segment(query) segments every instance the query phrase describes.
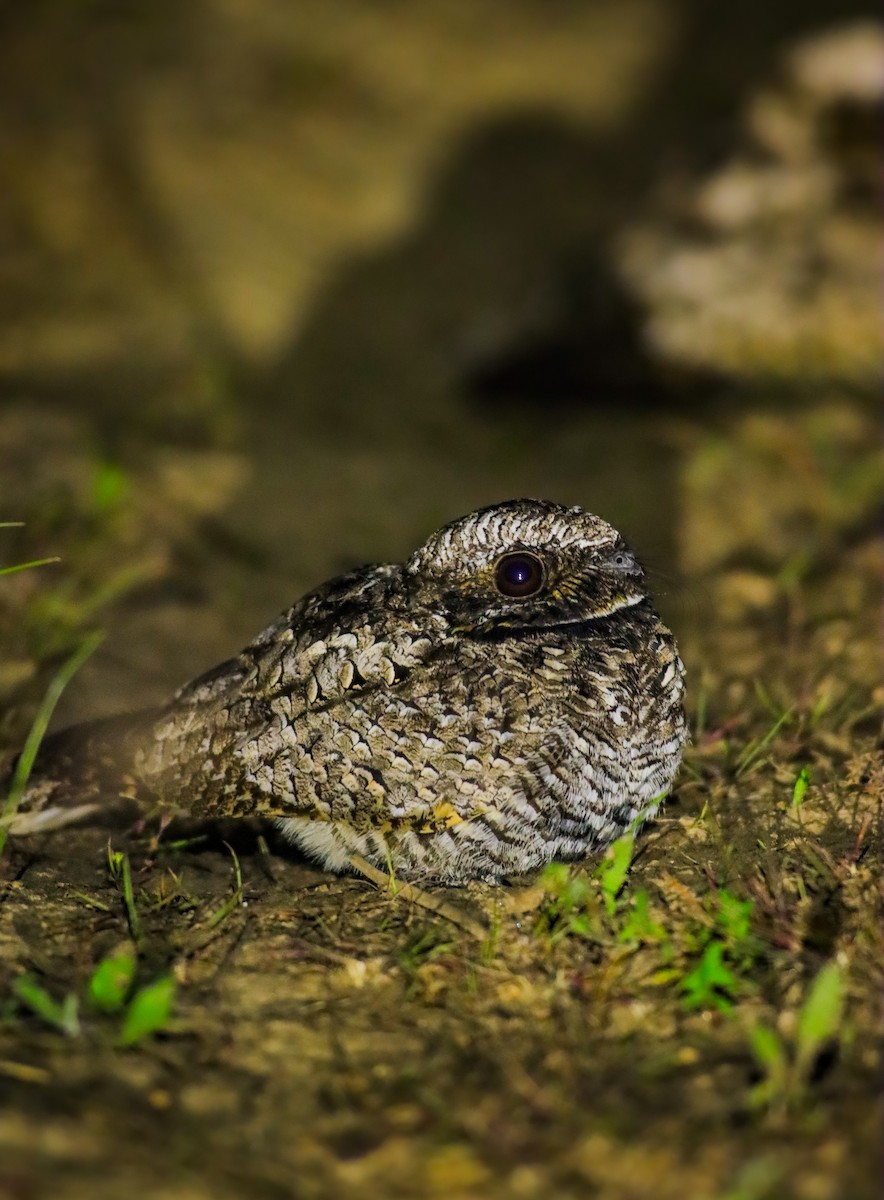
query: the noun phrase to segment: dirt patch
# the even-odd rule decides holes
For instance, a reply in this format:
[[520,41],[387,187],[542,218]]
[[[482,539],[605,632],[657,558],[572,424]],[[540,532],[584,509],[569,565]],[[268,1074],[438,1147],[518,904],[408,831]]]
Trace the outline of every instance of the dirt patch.
[[[132,864],[139,983],[171,971],[178,986],[172,1015],[159,1034],[130,1049],[118,1046],[119,1022],[89,1008],[89,983],[98,963],[134,940],[121,883],[108,870],[107,831],[82,831],[7,850],[0,915],[5,1020],[0,1033],[2,1179],[10,1195],[109,1196],[128,1186],[145,1195],[240,1195],[430,1195],[619,1196],[871,1196],[880,1006],[879,838],[878,647],[869,615],[876,599],[880,552],[856,511],[850,538],[821,540],[799,579],[763,566],[712,572],[712,605],[686,629],[695,744],[663,818],[639,838],[625,888],[614,896],[605,860],[499,889],[477,886],[445,897],[488,927],[486,938],[474,940],[457,926],[359,880],[328,878],[274,846],[269,860],[259,852],[255,830],[239,831],[233,844],[244,879],[238,895],[230,829],[178,850],[112,830],[113,848],[127,853]],[[56,1000],[78,997],[79,1034],[66,1037],[13,998],[13,981],[25,971]],[[808,1000],[823,969],[835,970],[840,997],[817,1042],[806,1042]],[[744,432],[734,444],[759,489],[783,486],[768,437],[756,442]],[[801,444],[800,425],[792,424],[789,445]],[[719,454],[708,438],[696,454]]]

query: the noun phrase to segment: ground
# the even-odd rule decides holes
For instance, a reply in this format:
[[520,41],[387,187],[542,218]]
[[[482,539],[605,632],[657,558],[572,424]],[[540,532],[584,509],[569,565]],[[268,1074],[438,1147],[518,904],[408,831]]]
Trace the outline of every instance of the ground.
[[[766,83],[732,163],[700,169],[672,210],[672,181],[612,239],[601,308],[630,297],[637,310],[610,345],[605,374],[598,374],[594,307],[536,318],[495,298],[489,272],[478,308],[469,309],[473,241],[508,260],[526,229],[504,233],[481,207],[490,180],[526,169],[520,146],[546,147],[537,172],[587,187],[587,144],[540,121],[468,145],[417,228],[351,264],[303,311],[293,349],[255,373],[203,345],[185,372],[155,380],[150,404],[109,403],[123,376],[101,363],[105,392],[9,383],[0,434],[4,518],[27,523],[1,532],[4,564],[58,554],[63,561],[0,577],[0,751],[18,750],[58,673],[96,629],[107,636],[65,688],[56,722],[149,704],[242,644],[304,588],[354,561],[403,556],[438,523],[482,502],[527,492],[596,508],[633,534],[688,666],[692,744],[660,818],[604,855],[501,886],[432,891],[434,912],[396,886],[324,875],[258,827],[179,828],[118,824],[7,842],[0,858],[0,1195],[12,1198],[151,1197],[599,1197],[603,1200],[860,1200],[877,1195],[881,1120],[881,660],[878,615],[882,554],[876,515],[881,482],[868,302],[880,209],[864,187],[863,137],[850,133],[849,204],[834,187],[802,206],[800,181],[837,161],[788,139],[831,112],[806,80],[820,70],[843,110],[837,71],[818,64],[881,48],[879,31],[794,50],[791,84]],[[777,152],[788,205],[752,156],[773,128],[793,130]],[[541,187],[533,217],[542,238],[550,222]],[[516,107],[533,87],[528,66],[514,82]],[[558,44],[551,33],[538,52],[540,78]],[[458,293],[452,312],[426,277]],[[462,328],[476,326],[479,349],[461,344]],[[537,394],[553,363],[556,395]],[[270,318],[242,337],[269,338]]]

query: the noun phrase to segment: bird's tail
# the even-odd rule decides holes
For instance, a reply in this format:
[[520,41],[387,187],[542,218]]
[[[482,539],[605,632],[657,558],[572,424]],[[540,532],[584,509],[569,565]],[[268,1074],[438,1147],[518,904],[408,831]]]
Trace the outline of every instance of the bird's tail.
[[18,790],[16,778],[21,759],[14,760],[0,788],[0,826],[16,837],[46,832],[89,819],[116,816],[123,810],[137,809],[137,796],[134,772],[135,756],[157,719],[156,709],[81,723],[44,738],[19,798],[11,793]]

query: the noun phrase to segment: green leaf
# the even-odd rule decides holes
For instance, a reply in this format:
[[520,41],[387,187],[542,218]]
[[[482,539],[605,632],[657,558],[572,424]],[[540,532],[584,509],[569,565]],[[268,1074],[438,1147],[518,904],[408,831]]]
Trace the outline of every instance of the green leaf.
[[141,989],[136,993],[129,1006],[124,1020],[120,1038],[121,1043],[128,1046],[135,1045],[151,1035],[163,1029],[167,1024],[171,1013],[175,992],[175,980],[171,975],[167,974]]
[[597,870],[597,874],[601,881],[604,903],[610,915],[614,913],[616,906],[616,899],[625,882],[631,864],[634,844],[634,835],[626,834],[611,844],[602,862]]
[[633,896],[631,910],[628,914],[618,934],[618,940],[625,943],[636,941],[653,941],[662,942],[669,939],[665,929],[659,924],[653,920],[650,914],[648,893],[645,889],[641,889]]
[[785,1053],[783,1045],[779,1037],[775,1031],[767,1026],[755,1025],[750,1030],[750,1039],[753,1051],[760,1063],[771,1071],[781,1067],[785,1061]]
[[741,942],[748,937],[754,904],[752,900],[742,901],[723,887],[717,894],[718,908],[717,923],[726,934],[729,940],[735,943]]
[[796,808],[800,807],[804,799],[810,783],[811,777],[810,768],[806,765],[801,768],[796,778],[793,789],[792,802],[792,806]]
[[93,1006],[105,1013],[118,1012],[123,1008],[134,979],[136,968],[136,961],[133,955],[125,951],[103,959],[94,970],[89,983],[89,995]]
[[552,862],[545,867],[540,877],[540,884],[548,891],[554,894],[559,894],[567,883],[570,873],[570,869],[566,864],[559,862]]
[[21,1003],[46,1022],[70,1036],[79,1034],[78,1006],[76,996],[70,993],[61,1004],[54,1000],[46,990],[30,975],[17,977],[13,983],[13,992]]
[[698,965],[693,972],[683,978],[681,987],[685,994],[685,1005],[690,1008],[713,1006],[725,1012],[732,1007],[731,995],[738,988],[738,980],[723,962],[724,947],[720,941],[714,940],[707,945]]
[[814,1058],[823,1045],[837,1034],[843,1005],[844,983],[843,972],[836,963],[830,962],[817,975],[799,1012],[796,1039],[799,1060],[806,1066]]
[[123,497],[128,489],[128,479],[125,472],[118,464],[111,462],[103,462],[97,468],[93,481],[92,498],[95,509],[101,512],[106,512],[116,506]]

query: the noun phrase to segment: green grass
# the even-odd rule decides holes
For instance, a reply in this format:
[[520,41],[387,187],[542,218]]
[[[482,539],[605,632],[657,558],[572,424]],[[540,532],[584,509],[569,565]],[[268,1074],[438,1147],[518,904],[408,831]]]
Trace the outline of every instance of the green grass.
[[[118,950],[98,963],[85,985],[82,996],[70,991],[60,1000],[56,1000],[47,988],[31,974],[20,975],[12,983],[12,995],[20,1008],[68,1037],[94,1036],[124,1047],[135,1046],[157,1034],[168,1031],[172,1016],[176,988],[173,976],[167,972],[140,986],[135,985],[137,959],[134,953]],[[90,1011],[90,1019],[83,1014]]]
[[[20,974],[12,982],[11,993],[19,1007],[49,1026],[70,1037],[89,1036],[123,1047],[136,1046],[153,1035],[167,1030],[171,1020],[176,990],[174,978],[170,971],[164,969],[145,982],[138,983],[139,963],[145,956],[145,947],[129,856],[108,845],[107,856],[109,874],[121,897],[131,942],[100,959],[81,988],[68,992],[59,1000],[31,973]],[[98,911],[111,913],[110,906],[98,903]]]
[[36,757],[55,708],[66,686],[105,638],[102,633],[93,633],[85,638],[79,647],[55,674],[40,703],[21,752],[17,760],[0,814],[0,855],[2,855],[8,835],[8,831],[5,824],[15,815],[26,789]]
[[[23,796],[41,743],[48,727],[53,712],[66,686],[103,640],[103,634],[93,633],[86,637],[53,677],[38,707],[21,752],[17,759],[0,813],[0,855],[2,855],[8,835],[4,819],[7,823],[15,814]],[[52,556],[28,561],[0,568],[0,576],[5,576],[22,571],[60,561],[60,557]],[[23,522],[0,522],[0,528],[19,528],[23,526]]]
[[141,939],[141,921],[135,901],[131,870],[131,864],[128,854],[114,850],[108,842],[107,859],[109,875],[120,892],[123,898],[129,931],[133,941],[137,945]]
[[[0,576],[6,576],[37,567],[57,563],[61,561],[58,556],[51,556],[36,559],[3,567],[0,567]],[[7,521],[0,523],[0,529],[15,528],[23,528],[25,522]]]
[[705,894],[690,893],[690,915],[667,920],[659,905],[662,895],[653,900],[654,885],[623,893],[633,852],[633,837],[629,835],[612,844],[593,873],[556,863],[547,868],[541,879],[547,895],[534,933],[552,946],[566,938],[584,938],[601,946],[621,946],[627,953],[640,954],[651,968],[655,986],[666,986],[680,997],[684,1009],[714,1010],[729,1014],[741,997],[752,991],[752,972],[763,950],[763,942],[753,931],[754,901],[738,897],[724,887]]
[[750,1101],[751,1108],[771,1110],[781,1116],[807,1101],[812,1072],[823,1050],[847,1036],[843,1020],[845,985],[844,971],[836,962],[830,962],[822,968],[809,987],[798,1012],[794,1030],[786,1035],[770,1025],[761,1023],[753,1024],[749,1031],[750,1044],[763,1072],[763,1079],[751,1090]]

